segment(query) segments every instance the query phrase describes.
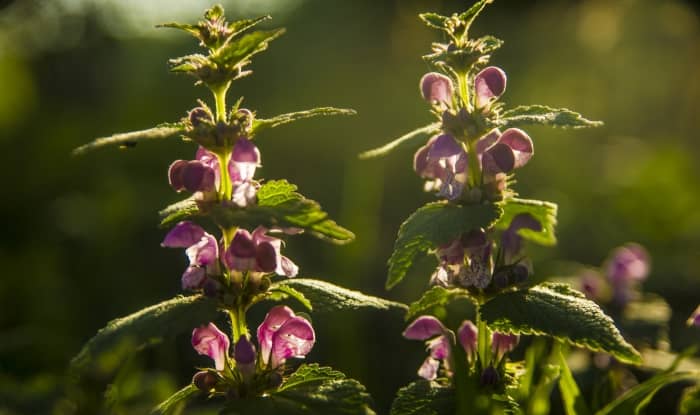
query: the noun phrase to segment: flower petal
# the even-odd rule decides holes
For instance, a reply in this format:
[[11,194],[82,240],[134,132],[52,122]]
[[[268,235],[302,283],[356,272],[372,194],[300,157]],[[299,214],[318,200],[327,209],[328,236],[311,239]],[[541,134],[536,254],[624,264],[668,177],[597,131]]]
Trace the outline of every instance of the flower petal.
[[423,98],[431,103],[443,103],[447,104],[451,101],[454,87],[450,78],[439,73],[431,72],[423,76],[420,81],[420,87]]
[[534,149],[532,139],[524,131],[517,128],[508,128],[501,136],[498,142],[508,145],[513,151],[515,158],[515,163],[514,168],[519,168],[525,165],[534,154]]
[[258,328],[257,333],[258,342],[260,347],[261,356],[264,363],[268,364],[270,352],[272,348],[272,342],[273,334],[288,320],[295,316],[294,312],[287,306],[274,306],[267,314],[265,318]]
[[187,248],[199,242],[206,233],[203,228],[189,221],[184,221],[179,223],[167,233],[160,246],[172,248]]
[[271,363],[273,369],[284,363],[287,358],[302,358],[311,351],[315,342],[315,333],[310,323],[302,317],[295,316],[284,322],[278,330],[273,335],[272,340]]
[[183,174],[184,170],[188,163],[188,161],[184,160],[175,160],[169,167],[168,172],[169,184],[175,191],[179,192],[184,190],[183,178]]
[[181,279],[182,289],[188,291],[193,291],[203,287],[202,286],[207,279],[206,272],[204,268],[194,266],[190,266],[184,272]]
[[425,315],[417,318],[407,327],[403,333],[403,336],[408,339],[417,340],[426,340],[442,334],[447,330],[441,322],[436,317]]
[[230,343],[228,337],[216,327],[212,322],[206,326],[202,326],[193,330],[191,343],[194,349],[201,355],[206,355],[213,359],[215,363],[215,368],[220,371],[224,369]]
[[186,249],[186,253],[190,261],[190,264],[204,267],[214,263],[218,260],[219,253],[217,240],[211,235],[206,232],[199,241]]
[[256,248],[256,260],[258,271],[265,272],[273,272],[276,270],[280,255],[278,253],[272,245],[268,242],[261,242]]
[[502,69],[492,66],[484,69],[477,74],[474,79],[474,85],[476,96],[476,106],[481,108],[489,104],[491,100],[499,97],[505,92],[507,79],[505,73]]
[[418,375],[423,378],[429,381],[436,379],[438,370],[439,369],[440,361],[432,357],[428,356],[425,360],[421,366],[418,371]]
[[498,142],[485,151],[482,156],[482,167],[485,173],[485,174],[494,175],[500,173],[508,173],[514,169],[516,163],[514,152],[508,145]]
[[458,337],[459,341],[466,353],[468,357],[472,357],[475,353],[477,348],[478,332],[477,327],[469,320],[465,320],[462,324],[458,330]]

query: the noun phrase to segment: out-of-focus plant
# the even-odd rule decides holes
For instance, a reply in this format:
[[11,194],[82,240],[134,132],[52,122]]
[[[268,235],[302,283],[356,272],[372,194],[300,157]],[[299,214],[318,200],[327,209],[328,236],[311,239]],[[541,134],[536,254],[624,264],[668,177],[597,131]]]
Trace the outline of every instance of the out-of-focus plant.
[[[273,307],[257,329],[257,342],[251,335],[246,317],[247,311],[260,302],[293,299],[311,312],[366,308],[403,310],[404,305],[349,290],[315,279],[289,279],[297,276],[299,268],[292,260],[282,255],[283,238],[304,232],[335,243],[345,243],[354,239],[353,233],[333,222],[317,203],[299,194],[296,186],[284,180],[262,180],[254,178],[261,161],[261,153],[253,140],[266,129],[310,117],[325,115],[351,115],[352,110],[327,107],[263,118],[242,106],[243,97],[230,106],[225,101],[232,82],[250,74],[248,67],[253,56],[267,49],[269,43],[283,33],[284,29],[253,31],[249,30],[270,17],[227,22],[221,5],[205,11],[204,19],[196,24],[169,23],[162,26],[183,30],[198,39],[205,52],[170,60],[171,71],[190,75],[212,92],[215,104],[212,109],[203,100],[180,121],[145,130],[101,138],[75,150],[78,155],[109,144],[131,147],[144,140],[178,138],[197,146],[195,159],[173,161],[168,172],[169,183],[174,190],[192,195],[161,211],[161,226],[173,226],[163,240],[163,247],[184,248],[189,263],[181,277],[182,289],[193,294],[168,300],[111,322],[87,343],[72,363],[71,370],[76,377],[87,376],[106,357],[125,356],[173,335],[192,331],[192,346],[196,352],[212,359],[213,367],[200,368],[190,383],[154,409],[154,413],[162,414],[180,411],[192,397],[201,396],[216,400],[224,413],[372,413],[370,396],[360,383],[331,368],[306,363],[294,369],[291,360],[305,357],[316,343],[316,335],[308,316],[281,305]],[[228,316],[229,327],[222,329],[211,323],[222,314]],[[217,229],[211,233],[195,222],[205,219]]]
[[[558,385],[566,414],[590,414],[591,404],[582,394],[566,361],[568,346],[575,346],[608,356],[619,364],[641,365],[643,357],[622,335],[617,326],[599,305],[568,284],[546,282],[532,286],[527,283],[534,270],[524,250],[526,242],[554,246],[557,206],[551,202],[521,199],[513,189],[515,170],[527,164],[534,155],[533,140],[520,127],[537,124],[570,129],[601,126],[568,109],[557,109],[542,105],[527,105],[509,109],[499,100],[506,90],[507,78],[503,69],[489,65],[491,54],[504,43],[493,36],[471,37],[470,26],[491,0],[480,0],[465,12],[448,16],[425,12],[419,16],[428,27],[441,31],[446,42],[433,44],[432,52],[423,58],[437,70],[421,77],[419,88],[437,120],[376,149],[361,154],[361,158],[381,157],[394,149],[413,144],[428,134],[431,138],[414,154],[413,167],[419,176],[426,179],[424,190],[434,192],[439,199],[420,208],[401,225],[389,263],[387,290],[401,282],[419,255],[434,252],[439,266],[427,281],[429,288],[409,308],[405,318],[411,322],[403,335],[408,339],[426,341],[428,356],[417,372],[422,379],[399,390],[390,412],[395,415],[410,414],[549,413],[551,391]],[[648,254],[636,244],[620,248],[608,263],[613,304],[620,309],[636,298],[636,286],[648,273]],[[673,367],[630,389],[616,400],[612,395],[593,408],[604,414],[635,413],[643,409],[661,386],[674,381],[697,379],[698,372],[676,372]],[[524,361],[511,361],[510,355],[517,346],[521,335],[535,335],[524,352]],[[476,313],[446,307],[459,298],[471,302]],[[459,313],[460,328],[447,328],[446,310]]]

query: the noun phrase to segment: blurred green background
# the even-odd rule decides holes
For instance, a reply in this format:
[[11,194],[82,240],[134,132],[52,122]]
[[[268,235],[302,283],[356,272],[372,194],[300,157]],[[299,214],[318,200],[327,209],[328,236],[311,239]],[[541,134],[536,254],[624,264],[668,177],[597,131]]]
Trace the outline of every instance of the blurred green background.
[[[199,96],[212,103],[204,88],[192,86],[192,79],[168,74],[166,59],[195,51],[195,41],[181,32],[152,28],[157,22],[196,20],[210,3],[202,0],[40,0],[0,2],[0,145],[6,157],[0,167],[6,180],[1,203],[0,275],[0,414],[64,413],[71,407],[64,397],[65,369],[82,344],[109,320],[178,294],[180,276],[187,262],[182,252],[158,247],[165,231],[157,227],[157,211],[180,197],[168,187],[166,172],[171,160],[193,157],[195,146],[174,141],[145,143],[130,151],[106,149],[78,158],[70,157],[71,149],[98,136],[146,128],[182,117]],[[645,245],[653,255],[653,269],[645,289],[665,296],[674,308],[671,342],[676,351],[700,339],[682,324],[700,300],[700,133],[700,22],[697,3],[677,0],[537,1],[498,0],[475,22],[474,34],[492,33],[506,42],[491,60],[508,73],[508,89],[503,99],[509,105],[538,103],[571,108],[606,123],[604,128],[577,131],[528,128],[537,150],[533,162],[518,172],[517,190],[524,196],[559,203],[558,248],[531,248],[538,279],[568,272],[570,262],[599,265],[613,247],[632,240]],[[354,243],[337,248],[304,235],[290,239],[285,252],[301,267],[301,275],[318,277],[352,288],[406,302],[416,299],[426,286],[434,261],[426,257],[394,291],[384,292],[385,264],[401,221],[429,199],[411,168],[413,150],[398,151],[381,160],[359,161],[355,155],[432,120],[418,92],[418,79],[430,69],[420,58],[439,37],[416,19],[420,11],[456,12],[468,7],[464,1],[394,0],[242,0],[222,2],[231,18],[272,13],[272,26],[286,26],[289,32],[253,61],[254,75],[233,84],[230,97],[245,95],[245,105],[263,116],[327,105],[356,108],[358,116],[310,120],[268,131],[257,137],[264,161],[258,177],[290,179],[358,236]],[[366,312],[319,316],[314,321],[319,341],[308,360],[332,365],[365,383],[383,414],[397,389],[411,381],[424,357],[423,344],[403,340],[401,317]],[[195,366],[207,364],[191,348],[185,334],[129,360],[130,380],[117,382],[107,391],[113,413],[138,413],[190,380]],[[83,399],[97,401],[112,378],[106,374]],[[257,327],[264,309],[252,314],[250,324]]]

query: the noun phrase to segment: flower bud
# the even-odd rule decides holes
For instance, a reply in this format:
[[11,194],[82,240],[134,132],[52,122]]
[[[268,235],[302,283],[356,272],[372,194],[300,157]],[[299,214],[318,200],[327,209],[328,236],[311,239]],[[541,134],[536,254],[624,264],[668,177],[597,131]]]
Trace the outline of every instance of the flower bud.
[[407,327],[403,333],[403,336],[408,339],[415,340],[426,340],[439,335],[443,334],[446,330],[445,326],[436,318],[432,316],[425,315],[417,318]]
[[492,343],[491,348],[493,353],[496,357],[496,361],[500,361],[506,353],[511,352],[517,345],[519,341],[519,336],[512,334],[506,334],[498,332],[494,332],[492,335]]
[[458,330],[458,337],[459,341],[466,353],[469,360],[471,360],[475,356],[477,347],[478,335],[478,330],[476,326],[469,320],[465,320],[462,324]]
[[520,284],[526,281],[526,280],[529,275],[529,270],[527,266],[523,264],[518,264],[513,267],[511,271],[512,279],[514,284]]
[[190,111],[188,115],[188,118],[191,125],[196,128],[203,123],[213,124],[213,118],[211,113],[206,109],[202,107],[197,107]]
[[271,388],[275,388],[279,387],[282,383],[283,379],[281,374],[277,371],[273,371],[270,375],[268,381],[268,386]]
[[500,377],[497,370],[492,366],[488,366],[482,373],[480,380],[481,386],[494,386],[498,384]]
[[256,355],[256,351],[254,346],[245,335],[242,335],[234,347],[234,358],[236,362],[236,366],[245,379],[250,379],[255,372]]
[[204,392],[208,392],[215,387],[218,381],[217,377],[213,374],[207,371],[201,371],[196,373],[193,377],[192,382],[196,387]]
[[506,75],[504,71],[497,67],[492,66],[484,69],[477,74],[474,79],[474,85],[476,96],[476,105],[479,109],[485,106],[502,95],[506,88]]
[[424,99],[431,103],[440,103],[449,104],[452,98],[453,90],[453,84],[450,78],[444,75],[435,72],[431,72],[422,77],[420,83],[420,88]]

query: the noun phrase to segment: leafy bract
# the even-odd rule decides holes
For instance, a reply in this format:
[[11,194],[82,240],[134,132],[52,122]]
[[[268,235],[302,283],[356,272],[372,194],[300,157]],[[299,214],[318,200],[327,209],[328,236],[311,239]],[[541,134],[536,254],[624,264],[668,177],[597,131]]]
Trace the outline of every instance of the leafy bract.
[[229,38],[226,43],[214,52],[209,58],[215,63],[217,68],[235,68],[241,65],[245,65],[248,59],[254,55],[267,49],[269,43],[286,32],[284,28],[266,31],[256,31],[249,33],[237,38]]
[[344,288],[321,280],[311,279],[295,278],[274,283],[270,288],[283,290],[283,287],[291,288],[300,293],[310,302],[314,312],[326,312],[367,308],[383,310],[391,310],[404,311],[408,308],[404,304],[364,294],[360,292]]
[[178,412],[188,399],[200,392],[193,384],[191,384],[184,387],[172,395],[152,410],[151,415],[166,415]]
[[290,297],[294,299],[304,306],[307,310],[312,311],[313,307],[311,303],[304,294],[287,284],[276,283],[271,285],[268,291],[260,295],[260,299],[258,300],[271,299],[275,301],[280,301],[286,298]]
[[331,107],[320,107],[302,111],[282,114],[269,118],[256,118],[253,122],[251,131],[251,135],[254,135],[263,130],[276,127],[285,124],[297,121],[302,119],[320,116],[347,115],[356,115],[356,110],[340,108]]
[[390,415],[441,415],[454,414],[456,409],[455,400],[455,392],[453,388],[444,386],[438,383],[425,380],[419,380],[404,387],[399,390],[390,410]]
[[168,226],[193,216],[209,214],[216,223],[223,227],[240,227],[253,228],[260,225],[270,228],[300,228],[308,231],[317,237],[337,243],[346,243],[354,240],[354,234],[328,218],[328,214],[322,210],[318,203],[303,196],[296,192],[297,187],[284,180],[272,180],[263,184],[257,192],[257,204],[242,208],[230,203],[198,202],[190,198],[167,207],[160,212],[161,219],[161,226]]
[[165,338],[189,331],[201,324],[211,321],[217,316],[217,303],[209,298],[199,295],[180,296],[143,309],[128,316],[112,320],[85,344],[77,356],[71,361],[70,370],[72,374],[78,376],[82,373],[94,368],[99,369],[103,360],[118,361],[137,350],[158,342]]
[[442,202],[434,202],[421,207],[408,218],[400,227],[392,256],[388,261],[389,269],[386,287],[390,289],[403,279],[417,255],[453,241],[469,230],[490,227],[502,214],[501,208],[494,204],[478,204],[464,205]]
[[92,150],[109,145],[118,145],[124,147],[133,147],[137,142],[145,140],[166,139],[181,136],[185,131],[184,125],[176,123],[174,124],[167,124],[144,130],[117,134],[107,137],[98,138],[87,144],[81,146],[73,150],[73,155],[81,155]]
[[638,414],[648,405],[655,394],[662,388],[673,383],[683,381],[688,381],[698,383],[700,380],[700,372],[663,372],[629,389],[622,395],[598,411],[595,415],[621,415]]
[[530,200],[514,198],[508,198],[502,204],[503,214],[496,224],[496,228],[506,230],[515,216],[522,214],[529,214],[541,224],[541,231],[524,228],[518,229],[518,234],[525,239],[546,246],[550,246],[556,244],[556,238],[554,230],[557,220],[557,213],[558,207],[554,203],[536,200]]
[[498,295],[485,303],[480,310],[481,316],[492,329],[503,332],[514,333],[548,335],[594,351],[603,351],[609,353],[621,361],[636,364],[642,363],[640,355],[622,336],[610,317],[605,314],[596,303],[585,298],[583,294],[564,284],[545,283],[530,288]]
[[458,42],[466,40],[468,35],[468,31],[471,25],[479,14],[487,4],[492,3],[493,0],[479,0],[466,11],[460,14],[455,14],[450,17],[440,15],[436,13],[423,13],[419,14],[420,19],[429,27],[444,31],[449,37]]
[[526,125],[543,125],[566,128],[577,128],[596,127],[604,125],[601,121],[592,121],[585,118],[580,114],[565,108],[556,109],[543,105],[530,105],[526,106],[521,106],[505,111],[494,126],[503,128],[510,127],[516,127]]
[[435,307],[444,306],[459,298],[466,298],[473,301],[472,297],[467,290],[460,288],[447,288],[439,286],[434,286],[424,293],[420,299],[410,304],[408,311],[405,316],[406,320],[410,320],[421,315],[430,313]]
[[220,413],[229,415],[240,414],[275,415],[279,414],[292,415],[356,415],[370,415],[375,413],[370,407],[372,401],[364,386],[352,379],[347,378],[344,374],[328,367],[322,367],[316,364],[306,364],[299,367],[297,371],[288,377],[278,390],[267,395],[250,399],[233,400]]
[[413,143],[416,139],[421,137],[424,135],[428,135],[436,133],[440,131],[441,125],[440,123],[433,123],[414,130],[378,148],[366,151],[359,155],[359,159],[367,159],[386,155],[387,154],[397,148],[406,144]]

